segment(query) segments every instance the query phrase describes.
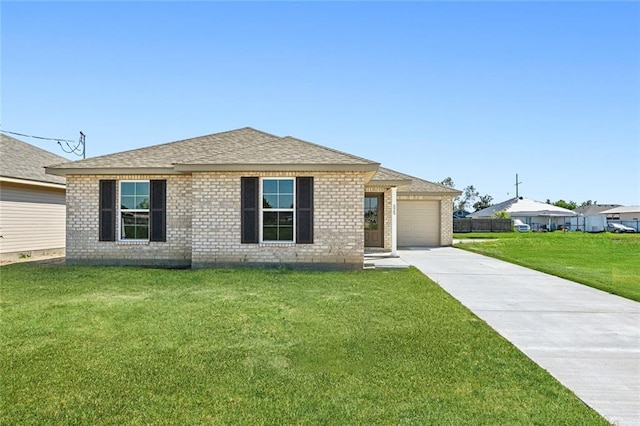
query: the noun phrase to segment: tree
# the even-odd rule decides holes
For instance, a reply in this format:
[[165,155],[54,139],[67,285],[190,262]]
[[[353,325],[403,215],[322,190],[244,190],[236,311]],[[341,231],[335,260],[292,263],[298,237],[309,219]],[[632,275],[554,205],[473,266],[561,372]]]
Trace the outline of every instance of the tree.
[[481,196],[478,201],[473,204],[473,208],[477,211],[490,207],[492,205],[493,197],[487,194]]
[[[449,188],[455,189],[455,184],[452,178],[450,177],[446,177],[446,178],[439,182],[439,184],[445,186]],[[453,207],[454,211],[457,210],[464,210],[464,205],[461,205],[460,200],[461,202],[461,196],[459,196],[454,198],[453,203]]]
[[[470,186],[465,187],[461,196],[457,197],[454,201],[454,208],[458,210],[465,210],[472,205],[475,199],[479,198],[479,193],[473,185],[468,185]],[[456,199],[457,201],[457,207],[455,204]]]
[[493,212],[492,217],[498,219],[506,219],[510,218],[510,214],[506,211],[502,210],[504,211],[497,211]]
[[442,185],[451,188],[455,188],[455,184],[451,177],[448,177],[438,183]]
[[[472,206],[476,211],[491,206],[492,199],[494,198],[487,194],[481,197],[479,193],[472,184],[466,187],[465,187],[460,196],[453,199],[453,206],[454,210],[467,210],[467,208]],[[451,177],[447,177],[438,183],[444,186],[455,189],[455,183]],[[473,202],[480,197],[480,201]]]
[[573,201],[566,201],[562,199],[552,202],[548,198],[545,203],[572,210],[574,210],[579,207],[584,207],[593,205],[597,205],[597,201],[588,200],[583,202],[579,205]]
[[551,204],[560,207],[571,210],[573,210],[578,207],[577,203],[573,201],[566,202],[566,201],[561,199]]

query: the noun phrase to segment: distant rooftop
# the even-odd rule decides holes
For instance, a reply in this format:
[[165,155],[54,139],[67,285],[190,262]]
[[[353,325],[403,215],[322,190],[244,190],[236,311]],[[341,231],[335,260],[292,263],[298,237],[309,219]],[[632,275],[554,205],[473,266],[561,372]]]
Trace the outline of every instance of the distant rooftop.
[[602,211],[601,214],[612,214],[631,213],[636,213],[640,212],[640,206],[619,206],[617,207]]
[[466,217],[476,218],[483,217],[492,217],[494,212],[506,211],[513,216],[543,216],[556,217],[577,216],[576,212],[564,208],[549,204],[522,197],[515,197],[500,203],[470,214]]
[[0,133],[0,176],[9,178],[49,183],[60,184],[64,185],[66,181],[64,177],[50,175],[45,173],[44,167],[56,163],[67,162],[70,160],[9,136]]
[[584,206],[574,209],[575,212],[585,216],[589,216],[593,215],[602,214],[603,211],[610,209],[621,206],[618,204],[594,204],[592,205]]

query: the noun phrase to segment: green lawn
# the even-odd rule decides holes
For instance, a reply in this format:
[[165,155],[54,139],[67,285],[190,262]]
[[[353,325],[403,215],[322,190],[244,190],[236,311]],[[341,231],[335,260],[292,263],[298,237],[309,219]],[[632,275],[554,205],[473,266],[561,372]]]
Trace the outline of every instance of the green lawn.
[[456,234],[455,238],[499,238],[495,241],[457,244],[457,247],[494,257],[578,282],[640,302],[640,234],[616,234],[606,233],[594,234],[574,232],[528,233],[510,233]]
[[74,267],[28,264],[0,267],[2,314],[0,332],[0,424],[439,424],[607,424],[601,417],[417,270],[345,272],[299,272],[268,270],[162,270],[127,268]]

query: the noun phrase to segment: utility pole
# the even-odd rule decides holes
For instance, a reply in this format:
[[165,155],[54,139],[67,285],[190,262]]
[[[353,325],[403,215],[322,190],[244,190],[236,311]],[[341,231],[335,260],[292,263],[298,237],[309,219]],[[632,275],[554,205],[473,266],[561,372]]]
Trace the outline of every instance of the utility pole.
[[516,179],[515,183],[516,191],[516,198],[519,198],[519,184],[522,184],[522,182],[519,182],[518,179],[518,175],[516,172]]
[[86,159],[86,150],[85,139],[85,135],[81,130],[80,132],[80,139],[82,146],[82,151],[83,159]]
[[[82,156],[86,160],[86,155],[85,134],[80,130],[80,136],[78,141],[76,144],[74,141],[64,140],[57,140],[58,144],[65,153],[70,153],[78,156]],[[65,142],[66,147],[61,143]]]

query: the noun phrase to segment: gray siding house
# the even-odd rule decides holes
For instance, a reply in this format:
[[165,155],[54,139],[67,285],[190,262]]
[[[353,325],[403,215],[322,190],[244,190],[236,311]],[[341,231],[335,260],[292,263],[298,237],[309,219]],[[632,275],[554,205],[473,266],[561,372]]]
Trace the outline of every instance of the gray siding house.
[[66,158],[51,153],[6,135],[0,133],[0,260],[12,260],[16,258],[55,254],[64,255],[65,243],[65,177],[45,174],[44,166],[54,163],[67,162]]
[[235,130],[47,167],[47,173],[67,178],[67,262],[73,264],[118,264],[187,267],[233,266],[284,266],[300,268],[362,269],[365,247],[394,252],[398,246],[450,245],[452,241],[452,200],[460,192],[430,182],[380,167],[379,163],[288,136],[280,137],[249,128]]

